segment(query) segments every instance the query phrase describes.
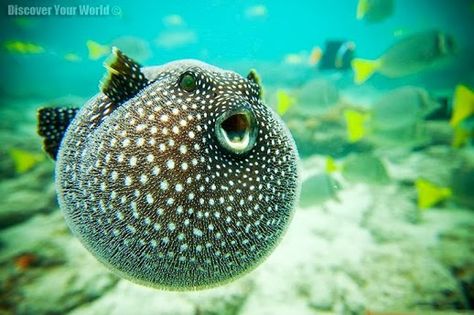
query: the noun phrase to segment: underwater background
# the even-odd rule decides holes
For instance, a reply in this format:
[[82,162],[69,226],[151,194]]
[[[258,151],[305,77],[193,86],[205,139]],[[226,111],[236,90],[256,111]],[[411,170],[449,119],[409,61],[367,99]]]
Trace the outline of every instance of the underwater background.
[[[13,1],[1,3],[0,31],[0,179],[0,314],[462,314],[474,311],[474,31],[474,2],[470,0],[224,1]],[[300,155],[301,196],[288,230],[275,250],[257,269],[230,283],[216,288],[193,292],[171,292],[144,287],[119,278],[94,259],[71,234],[58,207],[54,181],[54,162],[42,151],[42,139],[37,134],[36,109],[47,106],[79,107],[97,93],[112,45],[145,66],[159,65],[175,60],[192,58],[245,75],[254,68],[262,80],[264,101],[280,115],[292,133]]]

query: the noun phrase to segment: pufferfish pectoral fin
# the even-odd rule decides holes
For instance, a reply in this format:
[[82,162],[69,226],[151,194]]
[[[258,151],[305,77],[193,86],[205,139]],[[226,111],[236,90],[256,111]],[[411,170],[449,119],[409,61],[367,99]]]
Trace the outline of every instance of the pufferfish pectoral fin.
[[67,128],[75,116],[79,109],[80,108],[64,108],[47,107],[38,109],[37,116],[38,122],[37,131],[40,136],[44,138],[43,145],[44,150],[55,160],[58,152],[61,141]]
[[263,90],[260,77],[256,71],[255,69],[251,69],[247,76],[247,79],[252,82],[256,84],[258,87],[258,94],[259,98],[262,98],[263,94]]
[[136,95],[142,89],[149,84],[149,82],[141,71],[141,65],[136,62],[124,54],[118,49],[118,48],[114,47],[112,49],[112,54],[108,60],[104,65],[108,71],[102,82],[101,90],[116,106],[126,101]]

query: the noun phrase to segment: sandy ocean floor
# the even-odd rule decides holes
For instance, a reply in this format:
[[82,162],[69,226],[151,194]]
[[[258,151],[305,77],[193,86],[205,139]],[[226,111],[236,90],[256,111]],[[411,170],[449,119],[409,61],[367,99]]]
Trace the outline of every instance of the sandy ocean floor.
[[[362,314],[369,312],[417,311],[421,315],[433,310],[464,310],[474,308],[474,209],[464,209],[451,202],[421,212],[416,205],[416,191],[406,183],[414,180],[422,173],[433,178],[445,176],[458,159],[473,159],[472,149],[454,151],[448,146],[433,146],[422,151],[384,154],[383,159],[393,180],[387,185],[377,186],[340,180],[342,188],[336,196],[324,203],[304,208],[298,207],[287,233],[272,255],[255,270],[234,282],[214,289],[195,292],[167,292],[140,286],[118,278],[94,259],[70,233],[56,204],[53,180],[54,164],[47,159],[25,174],[19,175],[12,172],[12,164],[4,148],[1,153],[0,212],[0,314],[157,314],[161,315],[232,314],[248,315],[253,314]],[[1,107],[1,114],[18,119],[2,126],[0,138],[13,146],[21,146],[38,150],[34,133],[34,101],[21,117],[9,106]],[[303,174],[324,170],[325,157],[315,155],[301,161]]]

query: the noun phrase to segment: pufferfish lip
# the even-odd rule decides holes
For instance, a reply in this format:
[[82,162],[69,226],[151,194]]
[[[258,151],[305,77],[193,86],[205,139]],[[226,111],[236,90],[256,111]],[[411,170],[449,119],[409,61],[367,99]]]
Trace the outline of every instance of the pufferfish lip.
[[230,111],[225,112],[216,119],[215,130],[216,137],[223,148],[232,154],[241,154],[249,152],[254,146],[257,138],[258,130],[258,125],[254,114],[249,104],[244,104]]
[[[289,131],[275,113],[262,103],[258,77],[253,71],[246,79],[232,72],[192,60],[181,60],[155,68],[143,68],[115,48],[101,92],[81,109],[44,108],[39,111],[39,132],[44,138],[45,148],[56,161],[56,185],[59,203],[70,229],[92,255],[121,277],[140,284],[167,290],[192,290],[213,287],[238,278],[255,268],[272,252],[289,225],[298,193],[297,151]],[[177,86],[180,76],[191,68],[196,75],[196,90],[184,91]]]

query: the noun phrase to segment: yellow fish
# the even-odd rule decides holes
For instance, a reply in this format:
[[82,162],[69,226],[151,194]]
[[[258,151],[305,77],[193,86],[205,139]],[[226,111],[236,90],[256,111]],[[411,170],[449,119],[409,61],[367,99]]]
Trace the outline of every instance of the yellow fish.
[[418,206],[420,209],[424,209],[432,207],[440,202],[445,200],[452,196],[452,192],[450,188],[445,187],[441,187],[430,182],[430,181],[421,178],[416,180],[415,185],[418,195]]
[[455,43],[454,38],[444,33],[437,31],[426,31],[408,36],[402,39],[386,50],[380,57],[375,60],[362,59],[356,58],[350,62],[354,72],[354,83],[361,84],[364,82],[376,72],[390,78],[394,78],[401,77],[417,73],[430,67],[441,59],[454,55],[455,47]]
[[347,129],[347,137],[349,142],[356,142],[367,136],[368,140],[383,145],[403,144],[404,145],[417,145],[423,142],[429,141],[429,136],[426,134],[424,126],[424,118],[438,108],[439,104],[432,99],[426,90],[417,87],[405,86],[389,91],[374,101],[370,109],[365,111],[349,109],[344,112]]
[[95,41],[89,40],[86,43],[88,49],[89,55],[89,59],[94,60],[100,59],[100,58],[109,54],[111,50],[111,48],[107,45],[102,45]]
[[295,104],[295,99],[289,95],[286,91],[282,90],[278,90],[277,93],[277,105],[276,110],[279,115],[282,116],[286,113],[291,106]]
[[452,116],[449,124],[453,127],[457,127],[463,120],[470,116],[474,114],[474,92],[466,86],[462,85],[458,85],[455,90],[454,94],[453,105],[453,111]]
[[26,42],[17,40],[9,40],[4,42],[4,47],[7,51],[11,53],[28,54],[37,54],[42,53],[46,50],[41,46],[30,42]]
[[333,173],[341,170],[342,169],[341,166],[339,166],[333,157],[329,156],[326,158],[325,169],[327,173]]
[[34,153],[20,149],[11,148],[8,152],[14,163],[16,173],[22,174],[30,170],[40,162],[44,160],[45,158],[44,154]]
[[394,10],[394,0],[359,0],[357,5],[356,18],[359,20],[365,19],[368,22],[373,23],[380,22],[386,19],[392,15]]
[[367,123],[370,119],[370,113],[365,113],[358,111],[349,109],[344,111],[344,116],[346,123],[347,137],[349,142],[353,143],[358,141],[362,139],[368,132]]
[[370,153],[363,153],[359,154],[351,154],[341,163],[336,162],[331,156],[326,158],[325,168],[326,172],[330,174],[338,172],[347,180],[351,182],[361,182],[369,184],[384,184],[388,183],[390,178],[385,166],[381,159]]
[[459,148],[462,147],[468,143],[469,139],[474,139],[474,131],[465,129],[461,126],[458,126],[454,128],[454,133],[451,145],[455,148]]

